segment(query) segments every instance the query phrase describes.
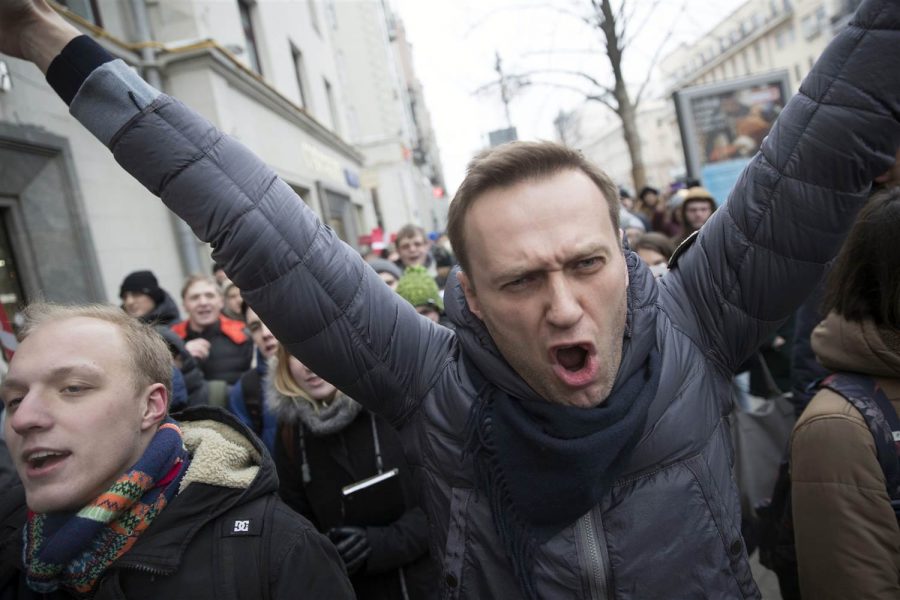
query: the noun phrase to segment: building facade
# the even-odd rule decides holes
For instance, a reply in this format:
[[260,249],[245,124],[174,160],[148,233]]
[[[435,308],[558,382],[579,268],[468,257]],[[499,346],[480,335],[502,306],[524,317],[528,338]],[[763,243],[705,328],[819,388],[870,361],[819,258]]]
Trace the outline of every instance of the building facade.
[[[293,0],[127,0],[70,0],[56,5],[69,21],[140,72],[153,84],[191,106],[224,131],[240,140],[272,167],[324,221],[351,245],[377,223],[369,191],[361,187],[364,155],[347,141],[348,122],[337,52],[333,43],[334,4]],[[153,269],[163,286],[176,296],[183,279],[191,272],[210,269],[209,247],[201,243],[155,199],[116,164],[109,152],[74,120],[34,66],[3,56],[0,65],[0,303],[11,318],[22,303],[39,297],[60,301],[118,301],[118,286],[126,274],[137,269]]]
[[675,90],[696,85],[715,83],[748,76],[783,70],[788,72],[792,91],[796,91],[818,57],[837,31],[846,25],[861,0],[748,0],[693,44],[683,45],[674,51],[661,62],[660,70],[668,89]]
[[345,89],[349,120],[348,138],[365,155],[365,167],[362,179],[364,187],[371,192],[379,226],[386,232],[395,232],[406,223],[416,223],[427,229],[442,229],[446,218],[446,198],[435,198],[433,187],[443,187],[443,177],[428,113],[421,92],[421,85],[415,77],[409,48],[401,23],[384,2],[371,0],[362,2],[337,2],[333,4],[336,16],[335,37],[338,61],[345,75]]

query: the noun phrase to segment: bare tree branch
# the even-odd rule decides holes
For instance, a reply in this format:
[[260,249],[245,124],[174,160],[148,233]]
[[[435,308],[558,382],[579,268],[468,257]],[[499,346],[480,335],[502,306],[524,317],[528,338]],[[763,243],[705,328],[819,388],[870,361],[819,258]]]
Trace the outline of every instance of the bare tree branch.
[[541,49],[524,52],[521,56],[569,54],[588,55],[600,56],[605,52],[599,48],[590,49],[586,48],[584,49]]
[[618,108],[607,95],[602,95],[593,94],[573,85],[558,82],[544,81],[533,81],[530,85],[537,86],[543,86],[575,92],[583,96],[584,100],[589,101],[595,101],[601,103],[614,112],[618,114]]
[[[646,12],[643,18],[637,26],[631,28],[627,31],[623,28],[622,32],[623,44],[625,46],[631,45],[635,39],[645,27],[654,14],[657,7],[658,7],[662,0],[654,0],[653,3]],[[679,12],[679,14],[683,14],[685,5],[682,3],[682,8]],[[675,28],[673,26],[670,31]]]
[[536,69],[517,73],[515,77],[527,77],[535,75],[562,75],[580,78],[587,81],[598,90],[606,94],[613,94],[613,89],[602,83],[596,78],[588,74],[581,71],[562,69]]
[[507,12],[519,12],[523,10],[532,10],[551,11],[574,18],[589,26],[594,26],[589,18],[572,10],[549,4],[524,4],[522,5],[512,5],[499,7],[492,9],[479,17],[477,21],[468,28],[462,36],[466,38],[492,18]]

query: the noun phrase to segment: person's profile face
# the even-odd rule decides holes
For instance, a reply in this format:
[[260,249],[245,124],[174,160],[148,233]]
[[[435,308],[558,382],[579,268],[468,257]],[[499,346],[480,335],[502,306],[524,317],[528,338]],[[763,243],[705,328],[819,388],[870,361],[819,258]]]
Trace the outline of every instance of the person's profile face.
[[184,308],[188,315],[189,324],[196,329],[201,330],[215,323],[219,318],[223,305],[223,300],[219,289],[209,281],[196,281],[185,292],[183,299]]
[[394,275],[388,272],[381,272],[377,275],[384,281],[387,286],[396,291],[398,280]]
[[291,355],[289,361],[289,370],[292,377],[297,384],[312,400],[317,401],[327,400],[333,397],[337,390],[333,385],[317,375],[300,361]]
[[40,326],[20,344],[10,364],[9,372],[0,390],[7,415],[4,433],[15,466],[25,488],[27,505],[33,511],[41,513],[79,510],[105,490],[140,458],[143,448],[140,435],[147,429],[143,419],[147,399],[135,389],[129,352],[124,337],[115,325],[97,319],[77,317],[47,322]]
[[255,345],[259,350],[263,357],[267,359],[273,356],[277,350],[278,344],[277,340],[269,329],[252,309],[248,308],[245,317],[246,326]]
[[488,191],[476,199],[465,218],[467,249],[472,272],[459,275],[470,308],[484,323],[503,356],[530,387],[548,401],[582,407],[598,405],[609,395],[620,363],[627,304],[627,271],[618,231],[614,230],[605,197],[593,182],[581,171],[567,170],[548,177]]
[[225,294],[224,305],[232,314],[240,315],[243,301],[240,289],[236,286],[231,286]]
[[423,266],[426,262],[429,245],[422,235],[417,234],[416,236],[401,239],[397,241],[397,251],[401,261],[405,267],[414,266]]
[[156,305],[152,298],[148,295],[140,292],[129,291],[124,293],[122,298],[124,311],[131,316],[138,318],[145,316],[153,310]]

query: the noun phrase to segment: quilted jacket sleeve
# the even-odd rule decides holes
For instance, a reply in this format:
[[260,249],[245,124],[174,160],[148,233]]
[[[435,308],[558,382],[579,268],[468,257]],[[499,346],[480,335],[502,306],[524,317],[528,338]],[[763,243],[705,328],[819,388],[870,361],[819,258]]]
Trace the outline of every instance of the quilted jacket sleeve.
[[662,296],[675,324],[691,336],[706,353],[730,373],[806,298],[822,275],[828,262],[835,256],[857,212],[867,198],[873,179],[890,168],[900,144],[900,39],[900,3],[895,0],[865,0],[850,25],[833,40],[781,114],[759,152],[743,172],[729,198],[702,229],[697,240],[679,258],[673,271],[662,281]]
[[71,113],[111,149],[117,161],[191,227],[196,235],[213,246],[215,259],[242,291],[244,297],[284,345],[314,371],[369,408],[397,424],[410,415],[454,356],[455,340],[453,333],[418,315],[412,307],[390,290],[352,248],[340,241],[278,176],[249,150],[179,102],[151,88],[120,60],[97,67],[82,85],[71,106]]

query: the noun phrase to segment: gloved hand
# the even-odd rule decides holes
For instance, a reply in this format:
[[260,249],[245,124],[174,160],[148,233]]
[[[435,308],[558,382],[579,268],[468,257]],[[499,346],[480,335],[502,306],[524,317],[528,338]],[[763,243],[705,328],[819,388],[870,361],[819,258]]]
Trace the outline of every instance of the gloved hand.
[[372,550],[364,528],[350,526],[331,528],[326,535],[335,545],[346,567],[348,574],[354,574],[363,568]]

